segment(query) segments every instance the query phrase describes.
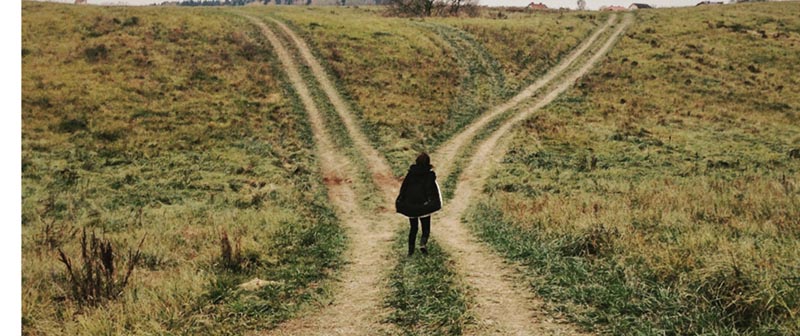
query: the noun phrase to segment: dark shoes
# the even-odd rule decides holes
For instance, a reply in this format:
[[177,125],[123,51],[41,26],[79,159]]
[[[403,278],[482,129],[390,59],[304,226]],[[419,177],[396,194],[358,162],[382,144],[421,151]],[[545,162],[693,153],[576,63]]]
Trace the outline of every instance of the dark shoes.
[[[423,255],[427,255],[428,253],[427,247],[423,246],[419,248],[421,249],[420,250]],[[408,255],[409,257],[413,256],[414,252],[414,250],[409,250]]]

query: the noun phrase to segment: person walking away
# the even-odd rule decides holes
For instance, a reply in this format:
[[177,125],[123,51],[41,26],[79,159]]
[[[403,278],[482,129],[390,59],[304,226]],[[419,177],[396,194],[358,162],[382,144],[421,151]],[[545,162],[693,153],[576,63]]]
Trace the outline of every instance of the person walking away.
[[423,254],[427,254],[427,243],[430,232],[430,227],[431,215],[442,208],[442,202],[440,190],[436,180],[436,176],[427,153],[423,152],[416,157],[416,162],[410,166],[409,170],[402,183],[400,191],[396,201],[396,211],[404,215],[409,218],[410,226],[408,241],[408,256],[413,255],[418,228],[420,221],[422,226],[422,235],[420,241],[420,250]]

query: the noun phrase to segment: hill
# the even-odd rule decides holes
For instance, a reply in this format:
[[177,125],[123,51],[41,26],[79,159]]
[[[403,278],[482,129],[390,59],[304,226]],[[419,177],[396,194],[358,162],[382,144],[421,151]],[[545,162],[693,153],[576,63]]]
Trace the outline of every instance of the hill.
[[559,99],[523,124],[509,141],[507,154],[487,185],[485,199],[476,206],[471,219],[480,234],[508,256],[530,266],[532,287],[559,307],[569,307],[586,326],[602,323],[608,333],[741,334],[795,334],[799,331],[797,283],[800,205],[800,122],[800,89],[797,85],[800,57],[800,24],[798,3],[773,3],[646,11],[638,11],[636,23],[600,66]]
[[[344,235],[327,201],[304,110],[271,49],[256,27],[230,9],[186,8],[83,7],[23,1],[22,162],[23,334],[117,333],[123,330],[150,333],[237,333],[250,328],[269,327],[295,314],[302,304],[326,293],[326,278],[340,266]],[[535,29],[523,24],[537,18],[521,14],[501,24],[487,19],[467,20],[472,26],[459,29],[460,21],[390,19],[372,11],[353,9],[279,8],[250,8],[244,12],[283,17],[310,40],[342,85],[374,141],[390,154],[392,164],[401,172],[414,150],[433,147],[488,107],[534,79],[583,38],[600,18],[544,16]],[[58,256],[61,250],[76,270],[92,265],[102,270],[100,256],[81,258],[81,238],[85,229],[90,250],[93,232],[113,247],[117,270],[134,263],[132,280],[124,287],[118,271],[109,283],[90,289],[81,271],[70,275]],[[521,41],[512,54],[493,56],[502,45],[482,42],[499,36],[511,42]],[[269,285],[250,296],[236,286],[254,278],[267,279]],[[95,297],[85,290],[110,290],[110,298]],[[316,242],[313,249],[297,249],[311,238]],[[548,52],[526,53],[536,45]],[[552,29],[551,34],[532,34]],[[487,77],[494,83],[484,88]]]
[[[22,309],[24,334],[82,334],[157,333],[206,334],[238,333],[245,328],[267,327],[290,316],[302,303],[325,291],[320,281],[339,265],[344,236],[324,192],[305,115],[290,87],[283,86],[283,75],[261,35],[239,16],[212,10],[76,6],[23,2],[22,119]],[[117,286],[92,286],[83,268],[93,264],[100,270],[101,259],[81,257],[81,235],[85,230],[112,244],[117,282],[133,258],[127,254],[144,239],[132,277],[120,295]],[[270,281],[256,297],[237,290],[238,285],[254,278]],[[77,281],[69,275],[59,260],[59,249],[73,262]],[[104,300],[85,287],[111,291]]]
[[[369,269],[390,297],[364,297],[392,311],[382,322],[412,334],[468,334],[480,326],[492,298],[475,298],[484,288],[471,286],[462,255],[453,253],[452,242],[470,238],[468,230],[437,231],[461,223],[460,211],[446,223],[435,222],[429,258],[384,257],[404,252],[404,229],[367,246],[360,230],[385,229],[393,215],[384,201],[418,151],[437,153],[454,138],[479,125],[446,163],[434,159],[446,197],[457,199],[473,232],[509,262],[520,264],[520,281],[494,274],[505,288],[521,288],[545,299],[545,310],[578,323],[584,331],[613,334],[797,334],[800,207],[800,88],[797,77],[800,51],[799,3],[766,3],[639,11],[630,28],[605,13],[484,11],[479,18],[390,18],[375,8],[283,7],[213,8],[101,7],[22,2],[22,334],[236,334],[270,329],[287,320],[314,315],[348,301],[337,296],[337,277],[350,284],[354,250],[383,257]],[[496,138],[491,136],[506,121],[569,84],[571,77],[603,44],[614,49],[554,101]],[[473,187],[477,200],[451,193],[471,177],[467,162],[488,139],[499,139],[493,151],[502,160],[479,162],[492,172],[485,184]],[[337,105],[292,39],[291,30],[303,38],[347,105]],[[485,122],[480,119],[553,72],[551,80]],[[473,244],[471,261],[501,260]],[[332,153],[317,152],[324,131],[330,132]],[[341,110],[352,110],[357,130],[348,129]],[[509,322],[530,312],[515,305]],[[291,80],[286,58],[300,64]],[[354,202],[344,213],[338,203],[345,198]],[[391,168],[375,169],[384,157]],[[278,32],[270,41],[263,29]],[[363,150],[371,145],[379,159]],[[367,145],[354,135],[363,131]]]

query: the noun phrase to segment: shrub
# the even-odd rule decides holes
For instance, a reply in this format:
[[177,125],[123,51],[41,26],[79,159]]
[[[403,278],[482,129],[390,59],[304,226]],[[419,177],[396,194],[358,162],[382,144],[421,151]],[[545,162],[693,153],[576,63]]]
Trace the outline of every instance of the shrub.
[[87,234],[84,228],[81,239],[81,246],[82,266],[79,270],[74,268],[72,261],[60,248],[58,249],[60,260],[65,266],[68,273],[73,298],[81,304],[95,305],[106,300],[112,300],[118,297],[127,285],[135,267],[141,255],[140,251],[144,238],[140,242],[135,253],[131,249],[128,254],[128,260],[123,277],[117,271],[118,265],[115,260],[113,248],[110,242],[97,238],[93,231],[87,243]]

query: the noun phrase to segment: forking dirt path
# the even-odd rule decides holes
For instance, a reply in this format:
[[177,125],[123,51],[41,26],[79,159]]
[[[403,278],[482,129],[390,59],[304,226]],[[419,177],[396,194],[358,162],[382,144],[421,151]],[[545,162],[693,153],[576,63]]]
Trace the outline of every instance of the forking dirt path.
[[[383,286],[381,279],[392,263],[387,255],[395,229],[389,224],[397,219],[396,215],[384,212],[371,218],[358,217],[358,208],[351,182],[344,176],[354,176],[352,163],[335,148],[328,135],[322,118],[291,56],[268,26],[256,19],[250,17],[274,47],[309,115],[329,196],[352,241],[346,257],[351,263],[341,272],[342,284],[336,295],[337,300],[317,312],[287,322],[269,333],[279,335],[371,335],[391,332],[391,328],[380,322],[387,312],[382,308]],[[580,334],[573,326],[550,318],[541,310],[541,302],[532,297],[529,289],[516,287],[514,279],[516,273],[488,248],[477,240],[459,220],[472,196],[480,191],[490,167],[486,162],[499,159],[504,151],[495,151],[501,138],[513,126],[553,100],[593,66],[611,47],[627,25],[631,24],[632,16],[626,15],[625,19],[601,48],[585,64],[543,95],[534,100],[532,106],[523,109],[504,123],[480,144],[459,178],[454,199],[447,204],[443,219],[437,221],[436,238],[452,253],[456,267],[470,286],[476,301],[474,309],[479,324],[465,334],[537,335]],[[300,53],[342,119],[356,147],[367,162],[371,175],[389,204],[396,194],[399,184],[385,160],[368,142],[356,124],[347,106],[306,44],[281,22],[274,21],[296,45]],[[494,109],[471,125],[434,155],[435,161],[449,164],[462,148],[493,118],[526,100],[569,67],[616,19],[613,15],[609,21],[547,75],[504,104]]]
[[437,227],[437,231],[447,233],[436,235],[438,241],[442,242],[453,255],[456,267],[472,289],[476,304],[474,311],[479,318],[477,329],[467,333],[514,335],[574,335],[580,333],[574,326],[550,319],[542,310],[542,301],[531,297],[529,289],[517,287],[512,279],[516,277],[516,272],[504,262],[503,258],[494,253],[482,243],[478,242],[472,233],[462,224],[460,220],[473,195],[479,193],[492,166],[504,156],[505,146],[499,141],[515,125],[551,102],[559,95],[569,88],[578,78],[586,74],[610,49],[624,30],[632,21],[632,15],[627,15],[599,50],[592,55],[579,69],[569,74],[555,86],[505,122],[486,139],[480,143],[465,169],[459,177],[454,195]]
[[506,102],[493,108],[487,113],[483,114],[477,119],[464,128],[463,130],[444,143],[433,155],[437,162],[436,168],[438,176],[445,180],[452,173],[453,165],[456,157],[461,151],[465,145],[471,141],[477,134],[482,129],[492,120],[524,101],[530,98],[547,84],[560,75],[582,55],[597,39],[616,20],[616,16],[612,15],[603,26],[597,29],[562,61],[550,70],[543,76],[530,85]]

